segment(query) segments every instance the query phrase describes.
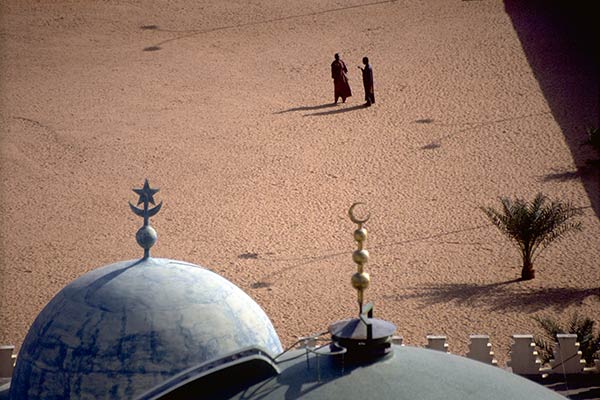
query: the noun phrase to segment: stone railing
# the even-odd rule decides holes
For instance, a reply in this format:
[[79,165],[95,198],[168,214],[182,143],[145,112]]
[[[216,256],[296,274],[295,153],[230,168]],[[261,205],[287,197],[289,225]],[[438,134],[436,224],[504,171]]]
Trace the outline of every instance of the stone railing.
[[16,355],[14,354],[14,350],[15,346],[11,345],[2,345],[0,348],[0,383],[4,383],[1,381],[11,378],[13,370],[15,365],[16,359]]
[[[508,369],[517,374],[529,376],[551,374],[569,374],[600,373],[600,360],[594,360],[594,367],[585,367],[586,362],[582,358],[582,354],[579,350],[579,345],[576,334],[558,334],[553,353],[554,359],[550,360],[550,365],[545,367],[539,358],[533,335],[512,335],[513,342],[510,352],[510,358],[507,362]],[[470,335],[469,350],[465,357],[491,365],[498,366],[488,335]],[[446,336],[438,335],[428,335],[426,347],[437,351],[450,352]],[[403,345],[403,337],[395,336],[392,343]]]

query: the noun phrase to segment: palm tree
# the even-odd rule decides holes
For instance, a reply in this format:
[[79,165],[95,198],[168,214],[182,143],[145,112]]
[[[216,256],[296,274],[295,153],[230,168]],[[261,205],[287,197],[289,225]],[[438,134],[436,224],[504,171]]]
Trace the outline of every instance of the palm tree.
[[520,250],[523,264],[521,274],[521,280],[533,279],[535,275],[533,264],[534,260],[546,247],[569,231],[581,229],[581,222],[572,222],[572,218],[581,214],[581,210],[573,207],[570,203],[563,203],[559,201],[548,201],[548,197],[539,192],[531,203],[519,198],[513,200],[501,197],[502,210],[499,211],[491,207],[482,207],[483,211],[494,225],[510,239]]

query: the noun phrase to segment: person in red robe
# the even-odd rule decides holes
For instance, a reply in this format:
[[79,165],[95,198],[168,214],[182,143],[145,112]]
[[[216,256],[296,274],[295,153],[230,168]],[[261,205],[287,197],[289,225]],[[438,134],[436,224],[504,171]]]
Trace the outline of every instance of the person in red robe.
[[346,99],[352,95],[350,86],[346,74],[348,70],[345,64],[341,59],[337,52],[334,56],[335,60],[331,63],[331,70],[332,76],[334,83],[334,96],[335,100],[334,103],[337,104],[339,98],[341,97],[344,104]]

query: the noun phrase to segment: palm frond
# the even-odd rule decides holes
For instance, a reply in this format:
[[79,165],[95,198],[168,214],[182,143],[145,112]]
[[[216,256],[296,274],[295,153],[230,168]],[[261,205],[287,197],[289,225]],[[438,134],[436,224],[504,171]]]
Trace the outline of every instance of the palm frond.
[[554,340],[557,334],[566,333],[556,320],[549,318],[534,316],[533,319],[538,322],[546,335]]
[[538,355],[542,363],[546,364],[552,359],[553,355],[554,340],[550,340],[546,338],[540,337],[534,337],[534,342],[538,349]]
[[534,340],[536,344],[540,349],[540,357],[545,363],[552,357],[554,344],[556,340],[556,335],[560,333],[569,333],[577,335],[577,340],[580,345],[579,349],[582,353],[582,357],[589,364],[593,363],[593,359],[600,355],[600,333],[594,337],[594,331],[595,321],[589,318],[580,318],[576,311],[571,317],[565,329],[554,319],[535,316],[533,317],[539,324],[543,331],[540,336],[536,336]]

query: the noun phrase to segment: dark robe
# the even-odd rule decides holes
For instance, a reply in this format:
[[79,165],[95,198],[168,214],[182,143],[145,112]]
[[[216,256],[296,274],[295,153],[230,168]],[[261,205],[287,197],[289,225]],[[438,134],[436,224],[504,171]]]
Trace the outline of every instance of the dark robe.
[[372,68],[370,64],[367,64],[362,70],[363,83],[365,92],[365,100],[369,105],[375,103],[373,73]]
[[345,63],[341,60],[336,60],[331,64],[332,76],[334,83],[334,95],[336,103],[340,96],[344,102],[347,97],[352,96],[350,85],[349,86],[347,75],[346,77],[347,69]]

